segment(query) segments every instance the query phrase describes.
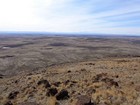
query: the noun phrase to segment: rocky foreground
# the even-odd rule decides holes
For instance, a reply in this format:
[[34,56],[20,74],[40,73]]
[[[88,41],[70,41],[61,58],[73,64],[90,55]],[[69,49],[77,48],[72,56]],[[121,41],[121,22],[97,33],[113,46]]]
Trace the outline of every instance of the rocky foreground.
[[140,105],[140,58],[125,58],[117,59],[109,58],[95,61],[91,61],[69,64],[62,64],[64,65],[50,67],[45,70],[41,70],[35,73],[24,73],[20,75],[8,78],[1,75],[0,78],[0,105]]

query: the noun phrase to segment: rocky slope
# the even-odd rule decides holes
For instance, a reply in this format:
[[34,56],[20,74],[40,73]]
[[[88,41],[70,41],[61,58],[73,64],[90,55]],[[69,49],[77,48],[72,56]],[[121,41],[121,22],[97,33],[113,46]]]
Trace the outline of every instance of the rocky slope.
[[1,76],[0,83],[0,105],[140,105],[140,57],[134,58],[120,58],[116,59],[114,58],[102,59],[94,61],[81,62],[68,64],[64,64],[57,66],[50,67],[33,73],[23,73],[20,75],[8,78]]

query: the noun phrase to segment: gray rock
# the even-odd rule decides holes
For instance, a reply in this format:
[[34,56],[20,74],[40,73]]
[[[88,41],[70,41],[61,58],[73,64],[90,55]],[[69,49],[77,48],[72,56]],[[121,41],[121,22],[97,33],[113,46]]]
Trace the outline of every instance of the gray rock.
[[85,95],[82,95],[77,98],[78,99],[76,105],[95,105],[95,103],[93,102],[91,102],[91,98]]

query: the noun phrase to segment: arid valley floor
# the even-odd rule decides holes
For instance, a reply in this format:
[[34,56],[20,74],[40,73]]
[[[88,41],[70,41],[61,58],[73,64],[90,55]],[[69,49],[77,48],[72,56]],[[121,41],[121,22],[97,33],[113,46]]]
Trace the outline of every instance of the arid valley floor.
[[140,105],[140,37],[96,37],[77,37],[71,36],[67,37],[63,36],[55,36],[29,37],[0,37],[0,105]]

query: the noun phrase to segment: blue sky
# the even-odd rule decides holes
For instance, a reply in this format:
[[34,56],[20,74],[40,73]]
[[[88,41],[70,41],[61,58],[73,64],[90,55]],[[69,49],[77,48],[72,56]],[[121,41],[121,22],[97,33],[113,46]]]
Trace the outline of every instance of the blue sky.
[[0,0],[0,31],[28,31],[47,32],[51,32],[78,33],[86,33],[93,34],[91,33],[112,34],[117,34],[136,35],[140,35],[140,0]]

